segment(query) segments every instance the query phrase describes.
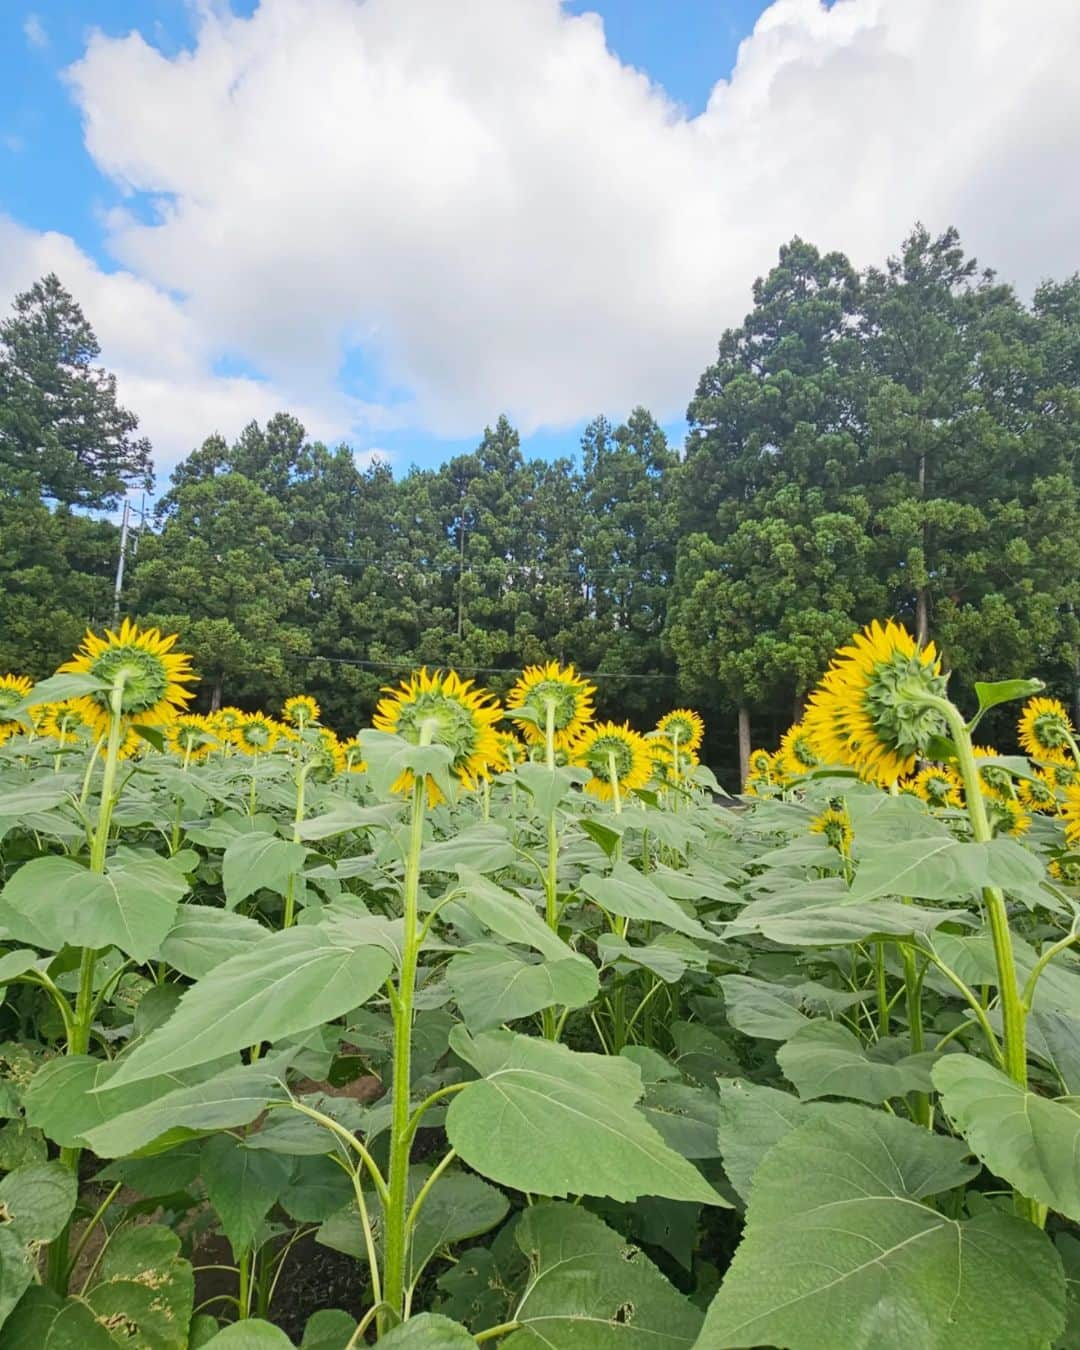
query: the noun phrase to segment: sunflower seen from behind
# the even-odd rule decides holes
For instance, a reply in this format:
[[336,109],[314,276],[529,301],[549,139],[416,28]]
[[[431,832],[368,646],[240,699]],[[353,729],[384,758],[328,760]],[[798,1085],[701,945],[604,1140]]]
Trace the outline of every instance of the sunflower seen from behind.
[[606,722],[589,727],[569,752],[571,763],[588,770],[591,776],[585,785],[585,790],[602,801],[620,801],[622,795],[648,785],[653,773],[653,764],[648,740],[625,724]]
[[682,708],[670,711],[661,717],[657,724],[657,729],[672,745],[690,752],[696,752],[702,744],[705,728],[704,721],[696,711]]
[[[376,730],[397,735],[414,744],[438,744],[451,752],[450,770],[467,789],[475,790],[479,780],[499,771],[501,753],[495,728],[503,715],[503,708],[488,691],[474,688],[474,681],[463,681],[454,671],[428,671],[425,667],[394,687],[384,687],[385,697],[378,703],[372,724]],[[391,791],[407,795],[412,792],[416,779],[408,768],[392,783]],[[444,801],[444,793],[429,774],[424,782],[429,807]]]
[[243,753],[253,757],[272,752],[280,737],[282,729],[277,723],[259,712],[244,715],[231,732],[232,743]]
[[963,783],[955,770],[948,766],[928,765],[902,786],[934,809],[958,808],[963,808]]
[[933,643],[921,647],[903,626],[891,620],[884,624],[876,620],[854,636],[850,644],[838,650],[821,682],[811,695],[803,721],[811,745],[826,763],[853,767],[862,779],[885,787],[912,773],[918,758],[925,757],[930,739],[943,733],[946,727],[940,711],[922,701],[927,697],[945,700],[947,682]]
[[[507,712],[529,744],[545,745],[549,715],[552,723],[554,750],[569,749],[594,719],[595,687],[582,678],[572,665],[564,667],[554,660],[542,665],[534,665],[526,668],[507,696]],[[531,717],[515,717],[515,711],[527,711]]]
[[12,717],[12,711],[29,693],[32,687],[32,682],[28,677],[11,674],[0,675],[0,745],[21,729],[18,721]]
[[282,714],[286,723],[302,731],[307,727],[318,722],[321,712],[320,706],[314,698],[305,694],[291,696],[283,705]]
[[112,713],[111,702],[113,688],[122,677],[120,712],[123,724],[153,727],[166,725],[185,709],[193,694],[186,686],[198,679],[190,668],[190,656],[174,650],[179,635],[162,636],[158,628],[142,629],[126,618],[118,631],[107,630],[103,637],[88,630],[81,646],[72,659],[59,667],[59,673],[89,674],[103,681],[108,687],[77,698],[77,707],[97,735],[108,734]]

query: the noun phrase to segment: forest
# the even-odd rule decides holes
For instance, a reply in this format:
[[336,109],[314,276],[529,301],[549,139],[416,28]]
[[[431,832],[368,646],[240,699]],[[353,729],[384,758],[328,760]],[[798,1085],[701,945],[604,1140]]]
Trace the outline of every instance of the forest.
[[[935,236],[917,225],[890,259],[859,273],[844,255],[794,238],[753,288],[753,306],[740,327],[723,332],[713,364],[687,375],[689,429],[684,447],[674,447],[646,408],[589,423],[576,458],[528,459],[505,415],[486,429],[475,450],[433,469],[358,468],[349,447],[315,443],[287,410],[227,441],[211,427],[191,427],[192,453],[177,465],[129,542],[121,610],[179,635],[202,678],[200,706],[264,707],[304,688],[344,735],[368,718],[381,687],[419,664],[473,673],[500,694],[530,662],[570,659],[597,684],[598,707],[645,725],[680,698],[700,708],[710,727],[705,756],[729,787],[741,782],[737,745],[772,741],[798,711],[834,648],[870,617],[891,614],[937,644],[961,680],[1034,669],[1080,714],[1080,497],[1080,278],[1043,282],[1029,302],[966,254],[954,230]],[[121,498],[154,486],[153,455],[133,411],[121,406],[87,316],[54,275],[17,297],[0,334],[0,670],[47,675],[90,627],[112,621]]]

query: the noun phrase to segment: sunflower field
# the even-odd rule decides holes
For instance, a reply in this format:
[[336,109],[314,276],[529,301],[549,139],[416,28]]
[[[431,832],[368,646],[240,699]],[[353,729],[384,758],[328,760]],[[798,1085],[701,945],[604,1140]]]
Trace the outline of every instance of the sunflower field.
[[[673,709],[650,731],[596,718],[593,687],[570,666],[529,667],[503,702],[452,671],[419,670],[383,694],[371,726],[341,740],[303,692],[274,712],[190,713],[197,680],[176,639],[127,621],[115,632],[92,634],[51,679],[0,676],[0,1344],[3,1350],[215,1350],[503,1347],[512,1350],[791,1347],[795,1350],[1029,1350],[1080,1345],[1080,755],[1067,712],[1030,678],[952,690],[936,653],[893,622],[872,624],[843,646],[780,746],[755,750],[743,796],[725,799],[698,755],[704,729],[696,711]],[[1014,702],[1018,745],[1004,753],[978,742],[983,713]]]

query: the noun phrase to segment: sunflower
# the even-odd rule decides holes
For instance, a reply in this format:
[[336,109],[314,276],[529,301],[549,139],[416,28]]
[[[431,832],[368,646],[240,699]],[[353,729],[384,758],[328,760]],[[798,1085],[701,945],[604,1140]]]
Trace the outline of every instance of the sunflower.
[[653,778],[661,784],[666,784],[674,780],[674,753],[671,745],[664,737],[645,737],[647,746]]
[[309,755],[315,776],[322,781],[326,781],[344,771],[346,762],[346,755],[336,734],[330,728],[318,727],[316,740],[309,747]]
[[657,724],[657,730],[673,744],[690,751],[696,751],[701,745],[705,729],[703,719],[696,711],[688,709],[676,709],[662,716]]
[[845,858],[849,856],[854,835],[850,816],[845,806],[830,803],[828,807],[813,819],[809,827],[810,832],[823,835],[830,846],[837,850]]
[[189,761],[204,758],[209,755],[218,742],[205,717],[194,715],[182,715],[170,723],[166,731],[166,741],[170,748],[178,755]]
[[281,729],[278,723],[259,712],[245,715],[232,733],[233,742],[243,753],[254,756],[272,751],[281,733]]
[[1007,769],[995,764],[983,764],[979,761],[999,758],[999,753],[995,748],[987,746],[972,746],[972,753],[977,765],[981,788],[984,796],[1001,801],[1010,801],[1015,799],[1012,776]]
[[791,726],[781,739],[777,757],[783,775],[787,778],[795,778],[806,774],[821,764],[821,758],[816,752],[804,726],[801,721]]
[[1048,865],[1049,874],[1056,880],[1071,885],[1080,885],[1080,863],[1066,858],[1054,858]]
[[1071,760],[1066,763],[1050,765],[1046,771],[1053,781],[1056,788],[1065,789],[1080,782],[1075,762]]
[[210,714],[207,720],[209,725],[213,731],[227,741],[231,741],[234,733],[243,721],[246,715],[241,709],[234,706],[226,706]]
[[[554,660],[543,665],[527,667],[507,696],[508,715],[519,727],[527,742],[542,745],[546,742],[546,727],[549,705],[553,709],[554,745],[556,749],[569,749],[593,720],[595,713],[593,701],[596,690],[580,676],[572,665],[563,668]],[[514,717],[514,711],[519,709],[529,712],[535,720]]]
[[76,739],[81,731],[92,730],[78,705],[78,700],[67,700],[59,703],[48,705],[48,712],[40,727],[42,734],[57,740],[62,746]]
[[769,780],[772,774],[772,754],[762,748],[752,750],[748,762],[748,777]]
[[[488,692],[473,688],[473,680],[462,681],[455,671],[428,673],[426,667],[410,676],[396,688],[384,687],[387,696],[378,703],[372,725],[378,730],[398,735],[418,745],[426,728],[429,742],[446,747],[452,755],[450,768],[466,788],[475,789],[479,778],[488,778],[500,765],[500,749],[494,725],[503,717],[503,709]],[[405,770],[392,785],[392,791],[408,795],[413,789],[414,777],[411,770]],[[427,801],[432,807],[444,799],[444,795],[432,777],[426,779]]]
[[343,760],[342,771],[350,773],[364,773],[367,769],[367,765],[363,758],[362,748],[358,737],[352,737],[340,743],[340,748]]
[[1018,724],[1019,741],[1023,749],[1032,759],[1054,763],[1065,763],[1071,758],[1073,727],[1065,708],[1057,699],[1035,697],[1028,700],[1023,709]]
[[105,681],[109,687],[80,698],[77,705],[89,724],[100,734],[107,734],[110,725],[112,687],[119,677],[123,677],[121,709],[125,723],[152,726],[166,725],[186,706],[193,694],[183,687],[198,678],[190,671],[190,656],[172,651],[177,639],[177,634],[163,637],[157,628],[141,630],[126,618],[118,633],[107,629],[103,639],[88,630],[81,647],[72,660],[59,667],[59,672],[91,674]]
[[934,644],[921,647],[903,627],[891,620],[884,625],[876,620],[853,637],[851,644],[838,650],[819,686],[810,697],[803,723],[811,745],[824,761],[852,766],[864,780],[887,786],[913,771],[917,758],[925,754],[930,738],[945,731],[942,715],[920,701],[919,695],[945,696],[947,677],[942,675]]
[[1018,837],[1027,832],[1031,824],[1031,815],[1026,812],[1015,798],[993,798],[988,802],[990,820],[995,835],[1009,835]]
[[1072,784],[1065,789],[1065,800],[1061,808],[1061,813],[1065,826],[1065,834],[1068,845],[1072,848],[1080,848],[1080,784]]
[[0,744],[15,734],[21,729],[18,721],[11,717],[11,710],[16,707],[31,690],[33,682],[27,677],[10,674],[0,675]]
[[495,734],[499,749],[499,756],[498,767],[504,770],[513,769],[528,759],[528,750],[524,743],[512,732],[497,731]]
[[929,764],[905,784],[905,788],[930,806],[936,808],[963,808],[963,786],[961,778],[953,768]]
[[1054,778],[1051,772],[1044,770],[1038,770],[1029,778],[1019,779],[1017,786],[1017,792],[1020,800],[1026,809],[1036,813],[1053,815],[1057,812],[1058,804]]
[[571,750],[571,762],[590,771],[592,776],[585,785],[585,790],[603,801],[613,800],[616,786],[620,795],[646,786],[653,774],[649,743],[644,736],[630,729],[628,723],[621,726],[611,722],[597,724],[586,730]]
[[318,721],[321,711],[319,704],[310,696],[302,694],[288,698],[283,707],[283,715],[286,722],[302,730],[310,724]]

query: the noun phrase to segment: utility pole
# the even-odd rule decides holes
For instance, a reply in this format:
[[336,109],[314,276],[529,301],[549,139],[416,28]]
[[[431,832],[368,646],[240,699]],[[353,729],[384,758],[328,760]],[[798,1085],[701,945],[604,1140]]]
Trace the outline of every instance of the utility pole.
[[119,622],[121,595],[129,527],[130,511],[130,502],[125,499],[122,518],[119,556],[117,566],[114,589],[113,626]]

